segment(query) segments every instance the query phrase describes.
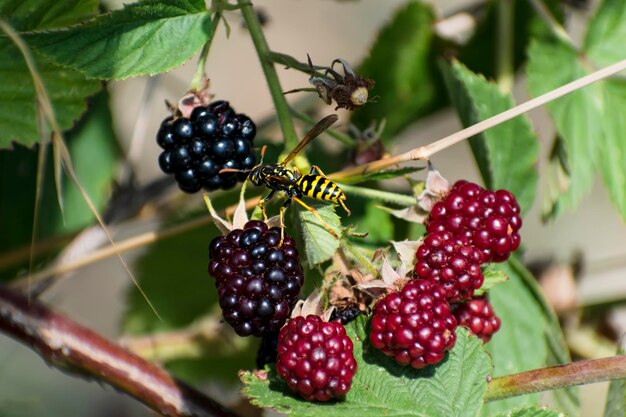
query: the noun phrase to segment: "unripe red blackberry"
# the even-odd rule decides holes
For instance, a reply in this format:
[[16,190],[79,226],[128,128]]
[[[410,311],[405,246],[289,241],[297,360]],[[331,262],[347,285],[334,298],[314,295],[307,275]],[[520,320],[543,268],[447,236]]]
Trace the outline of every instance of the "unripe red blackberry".
[[485,254],[485,262],[503,262],[507,257],[520,246],[520,236],[518,232],[522,225],[520,214],[520,208],[514,196],[508,190],[500,190],[494,191],[486,190],[474,183],[461,180],[456,182],[445,198],[434,205],[427,221],[427,232],[432,233],[448,231],[457,236],[464,236],[470,239],[470,242]]
[[239,181],[245,180],[246,173],[218,173],[223,168],[228,168],[246,170],[256,166],[256,159],[253,152],[252,142],[256,133],[256,127],[250,118],[243,114],[236,114],[227,101],[217,101],[206,106],[199,106],[193,109],[189,118],[181,117],[174,120],[171,116],[163,121],[157,135],[157,144],[165,150],[159,155],[159,166],[163,172],[174,175],[181,189],[186,192],[193,193],[203,188],[210,190],[231,188]]
[[278,375],[286,381],[289,388],[307,400],[325,401],[343,396],[350,390],[352,381],[357,369],[357,365],[353,352],[353,343],[347,335],[343,326],[338,322],[324,322],[316,315],[309,315],[306,317],[298,316],[290,320],[288,324],[282,328],[279,334],[278,349],[276,368]]
[[421,278],[439,284],[445,289],[448,300],[452,302],[471,297],[475,291],[483,284],[484,278],[481,268],[484,258],[483,252],[471,245],[468,238],[453,235],[449,232],[437,232],[426,235],[423,244],[417,249],[414,273],[416,278]]
[[491,305],[487,299],[483,297],[478,297],[467,301],[453,305],[452,310],[457,320],[459,326],[463,326],[469,329],[471,333],[477,336],[485,343],[489,341],[493,335],[500,329],[501,323],[500,318],[496,316],[494,311]]
[[386,355],[392,357],[401,365],[410,365],[417,369],[436,364],[443,360],[447,351],[453,347],[456,341],[456,332],[457,322],[450,310],[450,306],[445,297],[445,291],[441,286],[422,279],[408,281],[400,291],[390,293],[378,301],[374,309],[371,325],[370,341],[374,347],[380,350]]
[[298,298],[304,279],[295,242],[290,236],[285,235],[283,243],[279,248],[281,234],[279,227],[268,229],[267,225],[260,221],[250,221],[241,229],[235,229],[225,236],[218,236],[212,240],[209,250],[209,274],[215,278],[219,301],[225,321],[229,323],[240,336],[262,336],[269,332],[279,330],[285,322]]

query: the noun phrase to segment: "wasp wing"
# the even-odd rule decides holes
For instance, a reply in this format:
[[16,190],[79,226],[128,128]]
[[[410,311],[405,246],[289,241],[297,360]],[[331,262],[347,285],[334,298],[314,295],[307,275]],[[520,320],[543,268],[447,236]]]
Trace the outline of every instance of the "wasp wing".
[[284,165],[288,163],[295,158],[295,156],[315,138],[321,134],[338,120],[338,116],[336,114],[332,114],[319,121],[304,137],[292,151],[288,155],[279,165]]

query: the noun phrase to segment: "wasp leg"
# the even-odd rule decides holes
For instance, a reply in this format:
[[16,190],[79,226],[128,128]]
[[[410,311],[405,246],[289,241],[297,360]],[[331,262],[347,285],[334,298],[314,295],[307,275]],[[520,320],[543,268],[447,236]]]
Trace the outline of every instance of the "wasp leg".
[[338,199],[338,202],[349,216],[351,215],[351,211],[347,208],[344,201],[345,197],[344,195],[344,198],[342,198]]
[[298,203],[303,207],[308,210],[318,219],[321,224],[334,238],[339,239],[339,237],[336,233],[321,217],[317,211],[312,207],[308,205],[303,201],[297,197],[293,196],[292,199],[294,200]]
[[311,169],[309,173],[310,174],[316,174],[320,175],[324,177],[326,177],[326,176],[322,171],[317,165],[312,165]]
[[283,204],[280,208],[279,213],[279,220],[281,231],[281,236],[278,248],[281,248],[284,240],[284,231],[285,227],[284,222],[284,211],[291,203],[291,198],[287,198]]
[[265,222],[267,222],[267,216],[265,208],[265,203],[270,200],[274,195],[276,192],[275,190],[271,190],[269,194],[259,200],[258,206],[259,206],[262,212],[264,219]]

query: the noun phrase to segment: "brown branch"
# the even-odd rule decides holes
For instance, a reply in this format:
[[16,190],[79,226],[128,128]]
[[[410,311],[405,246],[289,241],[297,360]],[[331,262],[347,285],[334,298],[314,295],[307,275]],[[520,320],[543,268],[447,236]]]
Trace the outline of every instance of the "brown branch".
[[626,378],[626,355],[622,355],[600,359],[581,361],[565,365],[560,365],[528,371],[496,378],[490,381],[484,398],[485,402],[493,401],[515,396],[579,385]]
[[130,395],[162,415],[170,417],[237,417],[237,415],[209,397],[173,377],[160,367],[129,352],[92,331],[55,312],[38,302],[29,303],[26,297],[4,286],[0,286],[0,331],[6,333],[37,352],[49,364],[65,372],[94,379],[108,384]]

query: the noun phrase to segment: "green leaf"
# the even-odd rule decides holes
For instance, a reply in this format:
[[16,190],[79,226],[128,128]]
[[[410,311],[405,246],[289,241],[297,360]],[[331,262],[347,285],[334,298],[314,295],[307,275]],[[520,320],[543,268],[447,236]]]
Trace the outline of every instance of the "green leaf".
[[[515,195],[523,211],[530,209],[536,193],[538,176],[536,168],[539,148],[538,141],[527,115],[522,115],[492,128],[470,139],[470,145],[486,186],[491,189],[507,189]],[[450,65],[442,64],[444,76],[450,97],[465,127],[472,125],[513,107],[515,103],[511,95],[502,93],[496,84],[488,81],[483,77],[473,73],[460,63],[455,61]]]
[[8,21],[13,28],[19,31],[28,31],[38,29],[44,29],[72,24],[96,14],[98,10],[98,0],[67,0],[63,1],[53,0],[0,0],[0,16]]
[[[523,279],[518,272],[508,263],[495,265],[494,269],[509,277],[508,281],[497,286],[490,291],[490,300],[495,312],[500,318],[502,322],[501,328],[486,345],[493,358],[495,370],[493,377],[500,376],[543,367],[546,363],[547,347],[544,333],[547,329],[546,320],[539,305],[532,294],[525,285]],[[483,406],[481,415],[486,417],[518,407],[537,404],[540,394],[529,394],[499,401],[487,403]]]
[[[312,212],[299,205],[294,203],[297,207],[301,235],[303,239],[306,257],[309,267],[312,267],[330,259],[339,247],[339,240],[331,235]],[[327,203],[316,202],[308,205],[315,209],[324,222],[340,237],[342,236],[341,228],[341,221],[339,217],[335,212],[335,206],[331,204]]]
[[[20,51],[6,36],[0,36],[0,79],[12,81],[0,83],[0,149],[11,147],[13,141],[31,146],[39,141],[37,110],[37,99],[31,75]],[[100,83],[92,80],[88,81],[78,72],[56,66],[40,56],[34,55],[35,64],[50,98],[60,127],[64,130],[69,129],[85,110],[87,104],[85,98],[94,94],[102,88]],[[92,14],[97,6],[94,2],[74,0],[65,2],[32,0],[26,1],[13,0],[0,3],[0,18],[7,19],[15,30],[29,30],[73,22]]]
[[[620,380],[614,380],[610,382],[607,400],[604,412],[604,417],[622,417],[626,416],[626,382],[625,378]],[[617,351],[617,355],[624,355],[624,348],[620,345]]]
[[249,372],[242,373],[241,378],[245,385],[243,392],[256,405],[273,408],[278,411],[304,417],[312,417],[334,415],[345,417],[415,416],[424,417],[436,417],[475,416],[481,405],[483,395],[486,389],[486,377],[490,370],[490,361],[479,340],[474,337],[470,337],[464,328],[458,328],[456,345],[441,364],[418,371],[410,367],[402,367],[357,337],[365,320],[358,320],[345,327],[354,344],[354,353],[358,366],[358,370],[353,380],[351,389],[344,400],[324,404],[304,401],[289,392],[285,382],[279,378],[273,367],[270,372],[268,381],[262,381],[255,375]]
[[107,79],[122,79],[135,76],[156,74],[167,71],[185,62],[193,56],[207,40],[214,29],[211,24],[210,13],[203,0],[146,0],[126,6],[122,9],[101,15],[80,25],[67,28],[29,34],[26,38],[35,48],[58,64],[79,70],[90,78]]
[[[593,185],[595,169],[599,168],[611,199],[623,218],[626,219],[626,145],[623,140],[626,135],[626,124],[620,112],[608,110],[626,108],[626,81],[616,77],[593,84],[550,103],[547,107],[565,144],[569,170],[569,180],[565,185],[565,191],[553,206],[545,210],[555,216],[565,209],[574,210]],[[585,41],[584,54],[557,40],[543,39],[533,42],[529,50],[530,59],[528,69],[529,87],[533,95],[539,95],[588,74],[595,68],[603,67],[626,58],[626,52],[621,41],[626,31],[626,3],[619,1],[607,0],[602,3],[590,24]],[[556,190],[548,190],[552,196]]]
[[[75,130],[66,135],[66,139],[77,176],[97,207],[102,210],[109,197],[119,156],[111,121],[107,94],[103,93],[94,98],[91,103],[91,109]],[[0,150],[0,218],[12,220],[0,223],[0,250],[30,244],[31,237],[37,167],[37,151],[17,146],[12,150]],[[64,178],[63,188],[64,192],[65,216],[61,212],[57,203],[52,165],[52,156],[49,150],[44,177],[38,238],[43,238],[71,233],[80,229],[94,222],[93,215],[80,193],[71,180]]]
[[508,281],[508,276],[501,270],[495,268],[495,264],[490,264],[484,272],[484,280],[483,284],[479,289],[475,291],[474,296],[480,296],[485,294],[497,285]]
[[425,167],[404,167],[406,168],[390,169],[367,173],[360,174],[343,179],[341,179],[341,183],[348,184],[356,184],[361,182],[382,180],[391,179],[406,175],[423,170]]
[[604,67],[626,58],[626,52],[624,49],[624,40],[626,37],[626,2],[619,0],[604,0],[601,3],[594,16],[590,22],[585,41],[585,50],[588,56],[597,67]]
[[565,414],[556,410],[549,409],[547,408],[532,407],[528,408],[523,408],[519,409],[511,410],[505,413],[498,414],[496,417],[565,417]]
[[[536,279],[521,263],[516,257],[511,257],[507,264],[514,270],[521,280],[525,287],[527,292],[534,298],[536,304],[540,309],[546,325],[544,332],[547,344],[548,350],[546,361],[547,366],[568,364],[572,362],[567,343],[560,325],[559,319],[551,306],[544,297],[541,289]],[[575,416],[579,414],[580,403],[578,387],[575,386],[556,390],[551,392],[557,406],[564,411],[570,416]]]
[[[567,152],[570,178],[567,191],[562,195],[553,211],[557,214],[564,209],[574,209],[580,202],[585,194],[589,192],[593,184],[595,165],[600,153],[602,110],[600,106],[602,92],[601,83],[596,83],[552,102],[546,105],[564,142]],[[531,93],[537,96],[586,75],[586,72],[578,60],[578,53],[565,44],[555,42],[536,41],[531,44],[529,51],[528,80]]]
[[383,140],[388,140],[418,118],[443,105],[446,101],[440,77],[432,56],[435,50],[433,27],[435,15],[430,6],[418,1],[411,1],[406,5],[398,10],[389,24],[381,30],[368,56],[359,68],[357,74],[374,79],[376,83],[371,95],[381,94],[379,99],[368,103],[352,115],[352,122],[361,127],[369,126],[372,120],[386,119],[386,126],[383,135]]

